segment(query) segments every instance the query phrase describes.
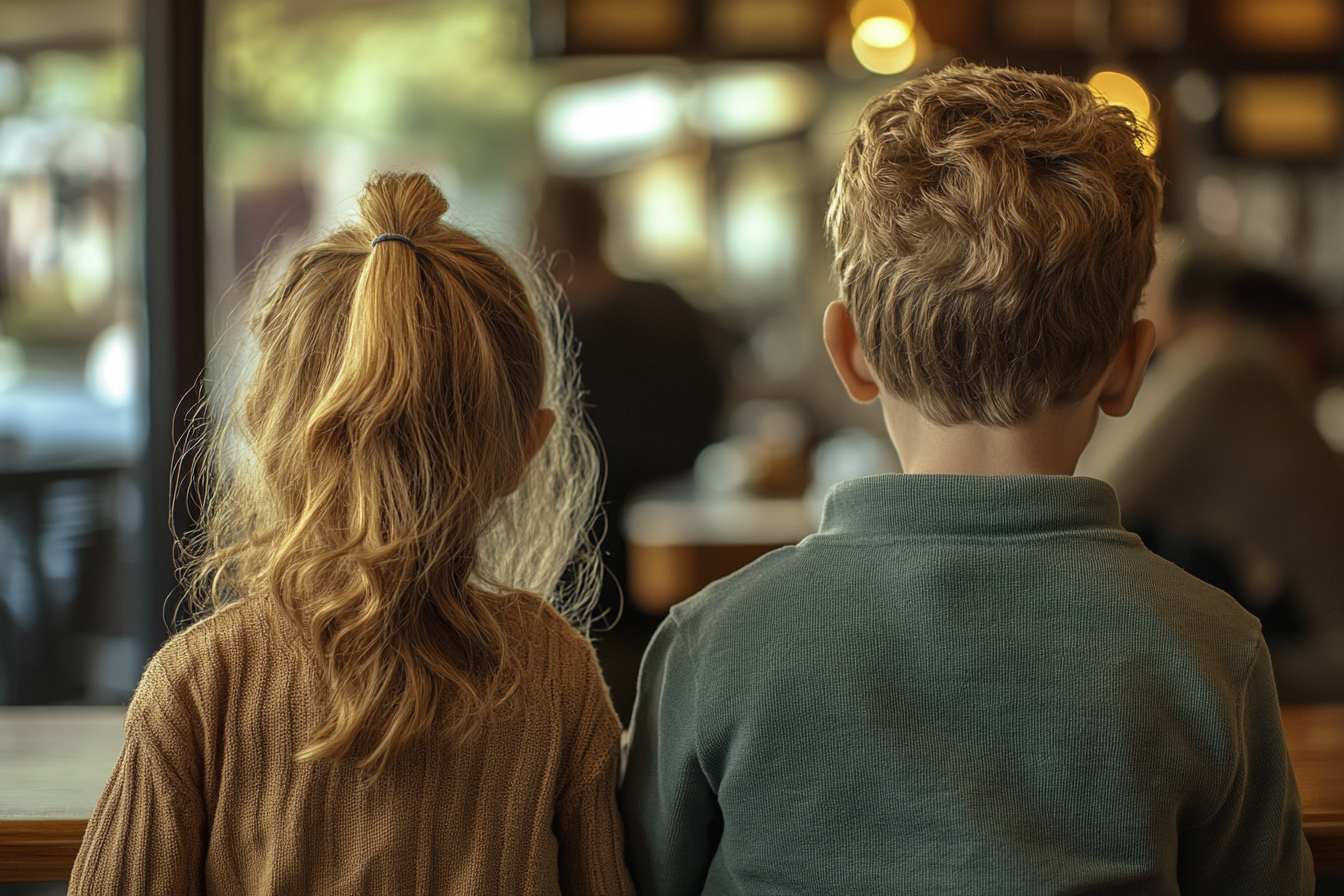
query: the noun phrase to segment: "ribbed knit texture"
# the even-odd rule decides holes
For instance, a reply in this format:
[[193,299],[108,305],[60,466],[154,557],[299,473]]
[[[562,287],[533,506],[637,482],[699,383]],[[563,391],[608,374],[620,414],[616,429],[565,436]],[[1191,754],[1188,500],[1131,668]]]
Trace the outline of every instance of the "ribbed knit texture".
[[1256,621],[1228,597],[1153,555],[1121,527],[1113,491],[1098,480],[1047,476],[996,477],[900,475],[850,480],[830,492],[819,534],[765,557],[673,609],[644,657],[623,793],[629,863],[642,896],[681,894],[1177,894],[1310,894],[1314,881],[1296,787],[1286,753],[1269,661]]
[[234,605],[177,636],[150,661],[127,714],[125,748],[90,823],[75,865],[70,894],[322,894],[629,894],[632,886],[622,860],[622,834],[615,796],[620,731],[590,645],[538,598],[525,597],[499,614],[526,666],[522,688],[505,711],[490,719],[481,737],[464,750],[442,739],[419,744],[388,766],[379,780],[364,786],[354,760],[294,760],[319,721],[323,687],[300,648],[283,642],[256,604]]

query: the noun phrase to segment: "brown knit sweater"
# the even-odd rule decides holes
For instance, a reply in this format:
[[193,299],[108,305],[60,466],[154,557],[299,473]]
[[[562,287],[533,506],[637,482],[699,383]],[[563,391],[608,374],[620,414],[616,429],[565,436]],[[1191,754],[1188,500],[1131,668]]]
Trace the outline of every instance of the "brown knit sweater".
[[630,894],[633,888],[623,861],[622,827],[615,801],[620,729],[589,644],[550,607],[531,596],[500,615],[524,661],[524,684],[511,705],[519,711],[497,713],[470,747],[458,748],[445,740],[418,744],[390,763],[377,781],[364,786],[353,759],[297,761],[293,757],[317,726],[323,686],[300,649],[282,639],[254,602],[231,606],[173,638],[149,663],[127,713],[124,750],[86,831],[68,892],[76,894],[473,894]]

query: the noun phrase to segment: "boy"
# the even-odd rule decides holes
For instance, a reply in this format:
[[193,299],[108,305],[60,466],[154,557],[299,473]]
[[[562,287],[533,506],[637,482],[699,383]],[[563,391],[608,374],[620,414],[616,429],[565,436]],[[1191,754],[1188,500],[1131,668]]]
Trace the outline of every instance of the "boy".
[[1152,264],[1161,187],[1152,163],[1137,150],[1138,127],[1128,112],[1096,101],[1086,87],[1056,76],[959,65],[913,80],[869,102],[842,165],[828,216],[842,298],[826,311],[823,338],[850,397],[879,403],[907,474],[851,480],[831,490],[817,535],[769,555],[674,609],[651,643],[642,668],[623,791],[628,857],[640,893],[958,894],[1057,893],[1312,893],[1314,879],[1295,782],[1285,749],[1269,660],[1255,620],[1225,595],[1155,557],[1124,529],[1109,486],[1070,475],[1100,413],[1125,414],[1139,387],[1154,340],[1153,325],[1133,317]]

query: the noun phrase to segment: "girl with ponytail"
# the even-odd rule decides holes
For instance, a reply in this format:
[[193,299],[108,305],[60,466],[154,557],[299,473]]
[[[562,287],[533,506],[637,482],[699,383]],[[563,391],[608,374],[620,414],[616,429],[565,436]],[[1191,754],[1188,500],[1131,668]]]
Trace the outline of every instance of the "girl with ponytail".
[[582,414],[569,339],[552,293],[531,289],[491,249],[440,221],[448,203],[423,174],[375,175],[360,199],[360,220],[300,252],[252,316],[256,370],[205,439],[209,486],[201,529],[186,547],[190,590],[202,617],[150,660],[127,714],[125,748],[88,828],[75,866],[70,893],[423,894],[630,893],[615,798],[620,730],[584,632],[599,562],[589,540],[597,489],[597,457]]

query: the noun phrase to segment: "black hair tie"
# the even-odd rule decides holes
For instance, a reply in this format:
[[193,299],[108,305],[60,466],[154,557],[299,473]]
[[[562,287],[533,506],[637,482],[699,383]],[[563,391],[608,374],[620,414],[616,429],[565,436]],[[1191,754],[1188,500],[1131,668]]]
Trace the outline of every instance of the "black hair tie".
[[384,241],[391,240],[401,241],[414,250],[416,248],[414,242],[408,237],[404,235],[395,233],[385,233],[372,240],[371,248]]

